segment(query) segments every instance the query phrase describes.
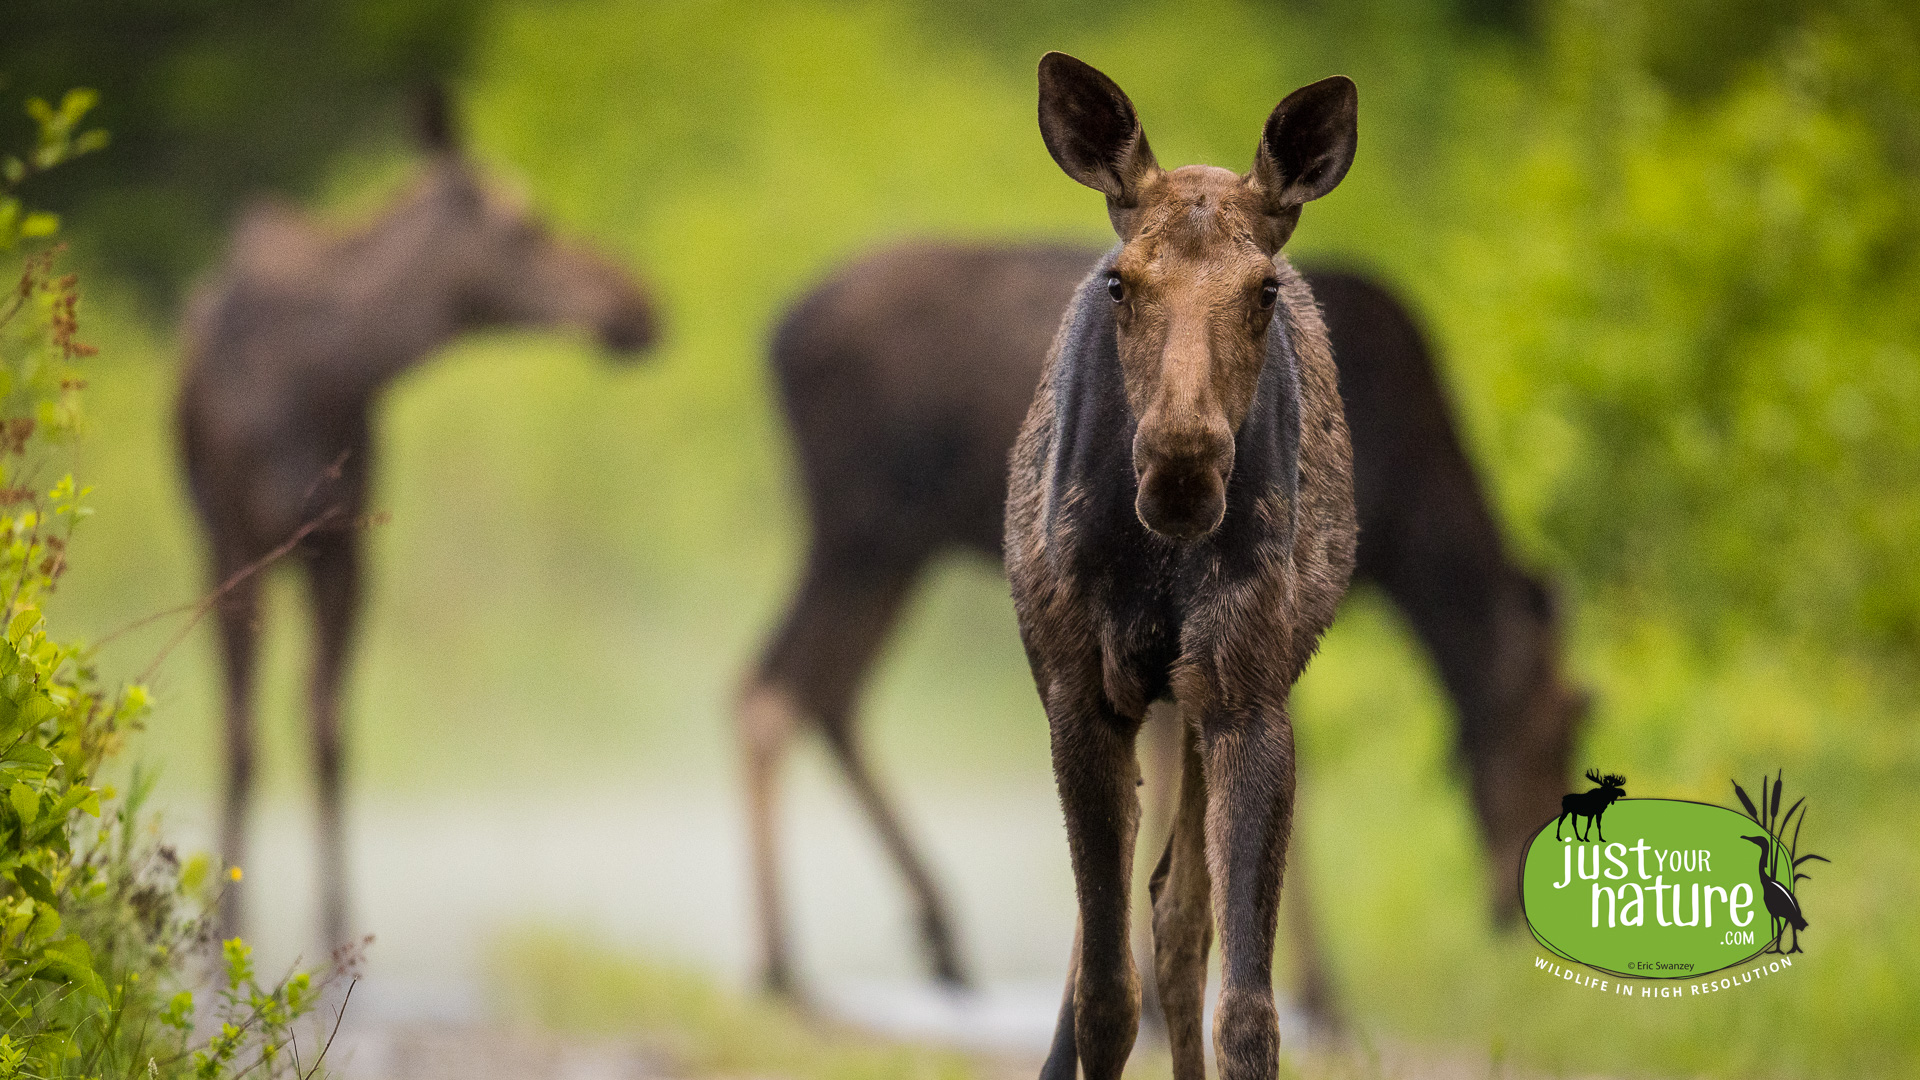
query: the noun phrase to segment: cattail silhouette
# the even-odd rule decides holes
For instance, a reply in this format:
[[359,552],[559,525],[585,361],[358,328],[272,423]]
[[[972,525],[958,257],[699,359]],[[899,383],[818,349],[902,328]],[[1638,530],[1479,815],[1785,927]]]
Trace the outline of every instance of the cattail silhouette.
[[[1772,919],[1773,937],[1769,951],[1789,953],[1801,952],[1796,935],[1808,926],[1794,892],[1799,882],[1811,877],[1797,868],[1809,861],[1829,862],[1825,857],[1813,853],[1799,854],[1797,848],[1800,829],[1805,820],[1805,797],[1800,798],[1782,815],[1779,808],[1783,798],[1783,774],[1781,770],[1769,786],[1764,777],[1759,789],[1761,806],[1756,808],[1753,801],[1735,780],[1732,784],[1736,796],[1751,818],[1765,830],[1764,836],[1742,836],[1760,847],[1758,867],[1760,890],[1764,904]],[[1772,872],[1777,853],[1786,857],[1787,868],[1792,874],[1789,885],[1782,885]],[[1781,950],[1779,939],[1789,926],[1793,931],[1789,948]],[[1791,840],[1779,839],[1789,821],[1794,823]],[[1797,811],[1800,819],[1793,821]]]

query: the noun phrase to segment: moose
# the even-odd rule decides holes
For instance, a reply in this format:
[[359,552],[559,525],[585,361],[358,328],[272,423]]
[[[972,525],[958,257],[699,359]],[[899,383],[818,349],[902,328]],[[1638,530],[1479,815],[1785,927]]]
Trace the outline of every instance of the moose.
[[[954,550],[1000,561],[1008,457],[1062,314],[1101,251],[1070,245],[921,242],[904,243],[853,262],[795,302],[774,333],[769,356],[804,492],[810,539],[798,585],[739,697],[763,978],[774,993],[798,992],[779,879],[778,778],[795,736],[819,732],[912,893],[922,940],[937,978],[957,986],[968,982],[945,898],[864,753],[857,724],[856,701],[919,578],[934,559]],[[1383,589],[1432,656],[1454,709],[1476,815],[1486,844],[1496,912],[1505,918],[1517,910],[1517,877],[1510,872],[1539,824],[1557,811],[1585,699],[1560,674],[1559,618],[1549,587],[1513,562],[1458,434],[1432,355],[1416,320],[1389,291],[1359,273],[1307,268],[1304,276],[1324,313],[1350,432],[1360,532],[1355,578]],[[1331,991],[1296,893],[1291,926],[1303,961],[1301,1003],[1313,1020],[1331,1021]],[[1164,706],[1146,730],[1149,797],[1158,796],[1178,750]],[[1171,810],[1155,797],[1147,824]]]
[[1580,832],[1581,819],[1585,819],[1589,824],[1589,832],[1598,832],[1598,841],[1605,843],[1602,820],[1606,810],[1616,801],[1624,797],[1626,778],[1618,774],[1601,775],[1597,769],[1589,769],[1584,777],[1597,786],[1587,792],[1566,794],[1562,800],[1562,812],[1555,822],[1556,840],[1561,839],[1561,823],[1570,818],[1578,841],[1586,842],[1588,837]]
[[1120,245],[1096,264],[1066,313],[1010,459],[1004,550],[1021,637],[1045,711],[1080,912],[1069,978],[1043,1080],[1119,1078],[1138,1030],[1142,996],[1129,941],[1130,884],[1139,811],[1135,738],[1152,701],[1171,698],[1179,719],[1182,763],[1174,829],[1150,883],[1156,979],[1178,1078],[1205,1077],[1202,1025],[1207,954],[1217,925],[1223,961],[1213,1044],[1222,1080],[1275,1077],[1280,1036],[1270,974],[1294,799],[1295,761],[1287,698],[1345,594],[1358,543],[1350,448],[1330,346],[1310,289],[1281,253],[1306,203],[1329,193],[1345,176],[1356,149],[1357,92],[1339,75],[1294,91],[1267,118],[1248,174],[1203,165],[1161,170],[1128,97],[1105,75],[1066,54],[1048,53],[1039,64],[1039,122],[1046,148],[1069,177],[1102,193]]
[[[376,398],[391,382],[463,332],[489,326],[563,327],[593,332],[613,353],[632,354],[652,343],[657,327],[650,298],[631,276],[600,255],[553,237],[528,207],[494,189],[460,150],[445,99],[436,93],[423,100],[420,133],[430,161],[413,185],[371,223],[349,235],[331,236],[293,211],[262,203],[244,214],[218,267],[191,298],[182,329],[185,356],[177,400],[179,442],[192,499],[209,541],[225,681],[225,793],[220,825],[221,853],[228,865],[242,865],[255,759],[253,703],[260,567],[282,553],[295,555],[306,575],[314,630],[308,706],[318,805],[322,927],[327,946],[345,942],[348,930],[342,790],[345,749],[339,696],[362,596],[360,536],[374,464],[370,414]],[[236,891],[223,895],[220,919],[227,933],[237,932],[241,914]]]

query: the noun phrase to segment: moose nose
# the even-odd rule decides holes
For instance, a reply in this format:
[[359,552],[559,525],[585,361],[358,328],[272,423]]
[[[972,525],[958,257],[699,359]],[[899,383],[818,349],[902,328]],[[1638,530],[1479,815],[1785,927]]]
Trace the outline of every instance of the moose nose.
[[1227,480],[1233,464],[1233,446],[1230,435],[1207,426],[1180,432],[1141,432],[1136,438],[1134,459],[1138,488],[1135,511],[1143,524],[1151,531],[1178,541],[1190,542],[1210,534],[1219,526],[1225,515]]
[[1211,468],[1176,468],[1155,466],[1141,473],[1135,513],[1149,530],[1176,541],[1189,542],[1200,539],[1214,531],[1224,518],[1226,485],[1224,472]]
[[603,324],[600,335],[603,345],[628,360],[637,359],[636,354],[654,344],[658,336],[657,322],[649,304],[637,303],[625,308]]

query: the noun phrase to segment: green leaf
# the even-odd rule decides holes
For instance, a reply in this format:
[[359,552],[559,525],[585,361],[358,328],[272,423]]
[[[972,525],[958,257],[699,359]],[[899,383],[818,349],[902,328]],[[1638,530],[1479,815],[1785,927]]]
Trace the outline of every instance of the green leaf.
[[83,989],[98,998],[107,999],[109,995],[103,981],[95,971],[90,948],[85,940],[79,937],[67,937],[47,945],[46,951],[56,966]]
[[16,781],[9,790],[9,801],[24,823],[31,825],[39,816],[40,804],[39,794],[24,783]]
[[50,767],[55,764],[55,759],[49,751],[32,743],[22,742],[9,749],[0,759],[11,761],[18,761],[40,766]]
[[16,867],[12,873],[13,879],[26,894],[34,899],[51,907],[57,907],[57,901],[50,882],[42,873],[30,867]]

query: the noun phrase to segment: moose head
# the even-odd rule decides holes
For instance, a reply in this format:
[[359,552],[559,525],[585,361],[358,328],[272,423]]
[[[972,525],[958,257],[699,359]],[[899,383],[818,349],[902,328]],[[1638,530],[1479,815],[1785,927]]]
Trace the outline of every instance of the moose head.
[[520,326],[565,328],[591,333],[618,356],[633,356],[656,340],[657,324],[652,302],[628,273],[594,251],[555,237],[522,197],[506,193],[487,182],[462,149],[444,95],[433,89],[420,98],[419,138],[432,160],[416,196],[415,226],[431,234],[422,238],[455,294],[461,323],[468,326]]
[[1598,786],[1596,791],[1591,793],[1605,796],[1609,802],[1625,796],[1624,786],[1627,779],[1621,774],[1600,774],[1599,769],[1589,769],[1585,774],[1586,779]]
[[1560,614],[1550,585],[1527,574],[1514,571],[1492,590],[1493,614],[1488,662],[1480,668],[1485,677],[1463,687],[1461,739],[1472,773],[1472,793],[1487,841],[1497,918],[1507,922],[1520,913],[1519,879],[1508,869],[1520,863],[1542,820],[1555,812],[1564,793],[1575,745],[1592,706],[1588,692],[1570,683],[1561,669]]
[[1266,120],[1251,170],[1243,175],[1208,165],[1162,171],[1154,157],[1131,101],[1111,79],[1083,62],[1056,51],[1041,61],[1039,122],[1048,151],[1068,176],[1106,195],[1109,217],[1123,245],[1105,280],[1117,328],[1118,351],[1128,402],[1137,425],[1133,446],[1137,516],[1150,531],[1178,541],[1192,541],[1210,534],[1223,520],[1237,432],[1252,403],[1267,353],[1267,336],[1280,291],[1275,259],[1298,221],[1302,205],[1333,190],[1349,169],[1356,147],[1357,93],[1351,80],[1337,75],[1295,91]]

